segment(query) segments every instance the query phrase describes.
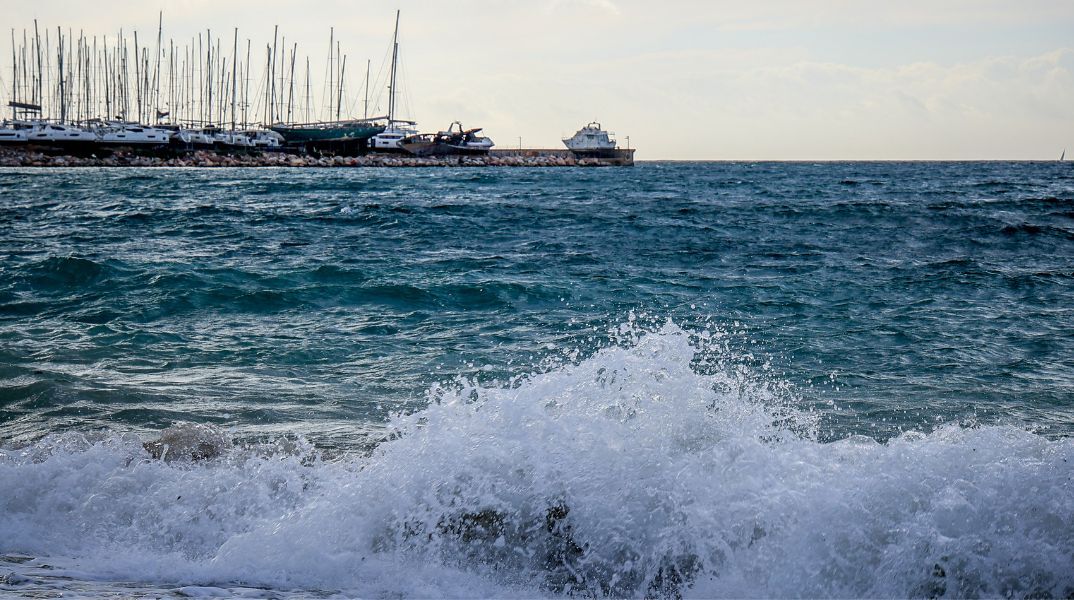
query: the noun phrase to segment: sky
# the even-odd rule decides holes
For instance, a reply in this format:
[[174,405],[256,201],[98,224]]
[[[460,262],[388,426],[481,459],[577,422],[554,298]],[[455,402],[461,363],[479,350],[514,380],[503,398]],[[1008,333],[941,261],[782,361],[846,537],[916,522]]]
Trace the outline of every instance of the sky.
[[[563,147],[560,140],[596,119],[645,160],[890,160],[1057,159],[1065,147],[1074,155],[1074,3],[1069,0],[902,0],[898,2],[831,0],[660,0],[346,0],[118,0],[95,2],[4,0],[5,29],[32,30],[35,17],[40,27],[112,37],[121,29],[155,42],[158,14],[163,11],[164,37],[182,43],[209,28],[229,49],[235,27],[263,55],[277,25],[288,46],[298,42],[299,65],[308,54],[315,88],[324,80],[330,26],[348,59],[345,84],[351,116],[361,117],[366,60],[372,61],[372,108],[382,111],[386,101],[385,69],[396,11],[400,9],[401,110],[425,131],[441,130],[457,119],[468,127],[482,127],[499,147]],[[10,96],[11,68],[10,30],[0,40],[0,92]]]

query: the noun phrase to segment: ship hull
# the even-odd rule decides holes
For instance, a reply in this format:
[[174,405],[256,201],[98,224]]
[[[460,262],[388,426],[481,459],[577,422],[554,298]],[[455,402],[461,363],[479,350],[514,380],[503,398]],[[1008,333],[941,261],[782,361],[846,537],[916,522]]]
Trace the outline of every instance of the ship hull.
[[481,155],[487,155],[490,149],[486,148],[463,148],[447,144],[431,142],[402,143],[402,149],[411,154],[418,156]]
[[363,124],[355,124],[351,125],[330,125],[314,127],[307,127],[271,126],[271,130],[283,136],[286,144],[293,145],[326,142],[363,142],[384,131],[385,127]]

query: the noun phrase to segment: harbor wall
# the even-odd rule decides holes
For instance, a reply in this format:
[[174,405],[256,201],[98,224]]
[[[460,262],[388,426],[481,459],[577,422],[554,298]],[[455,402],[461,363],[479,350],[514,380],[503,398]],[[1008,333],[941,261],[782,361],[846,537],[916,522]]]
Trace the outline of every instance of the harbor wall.
[[248,153],[223,153],[205,150],[179,153],[171,152],[152,152],[120,149],[112,150],[106,155],[99,156],[83,153],[76,155],[52,148],[24,144],[24,146],[0,146],[0,167],[576,167],[629,166],[633,164],[633,150],[624,151],[622,156],[598,157],[580,157],[565,149],[494,149],[486,155],[419,157],[399,154],[370,154],[359,156],[318,156],[280,152]]
[[618,149],[601,151],[598,155],[587,155],[583,153],[576,153],[565,148],[556,149],[494,148],[489,151],[489,157],[553,158],[578,161],[587,160],[597,160],[601,165],[610,166],[633,166],[635,149]]

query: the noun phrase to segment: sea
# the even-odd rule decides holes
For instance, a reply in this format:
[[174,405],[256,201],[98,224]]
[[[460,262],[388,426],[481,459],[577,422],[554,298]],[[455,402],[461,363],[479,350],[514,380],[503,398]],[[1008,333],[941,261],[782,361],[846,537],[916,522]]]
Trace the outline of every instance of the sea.
[[639,162],[634,168],[200,169],[0,169],[0,596],[42,598],[368,598],[1071,597],[1074,593],[1074,164],[1063,162]]

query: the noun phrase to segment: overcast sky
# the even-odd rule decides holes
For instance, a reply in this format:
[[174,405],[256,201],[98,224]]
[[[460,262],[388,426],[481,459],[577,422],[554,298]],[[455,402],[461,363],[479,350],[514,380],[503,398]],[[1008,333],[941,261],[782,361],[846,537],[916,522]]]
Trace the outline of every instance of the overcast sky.
[[[4,23],[18,35],[38,18],[40,26],[114,37],[120,28],[155,41],[158,11],[164,11],[164,37],[182,43],[208,28],[229,47],[234,27],[263,54],[277,24],[290,45],[299,42],[299,64],[309,55],[316,87],[323,79],[330,27],[334,27],[348,58],[347,91],[358,117],[367,58],[372,61],[374,79],[387,55],[396,8],[402,9],[400,37],[406,110],[423,130],[444,129],[453,119],[484,130],[500,146],[554,147],[586,122],[597,119],[626,145],[626,135],[642,159],[1056,159],[1065,146],[1074,152],[1074,0],[902,0],[898,2],[803,1],[467,0],[360,1],[348,0],[120,0],[93,2],[4,0]],[[0,86],[10,87],[10,32],[5,31]]]

